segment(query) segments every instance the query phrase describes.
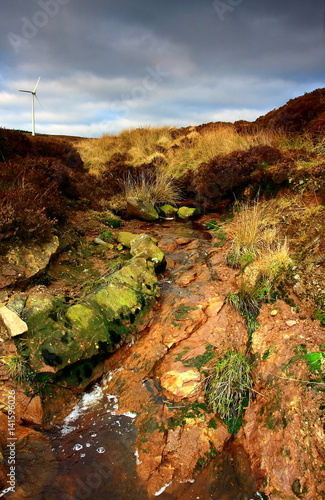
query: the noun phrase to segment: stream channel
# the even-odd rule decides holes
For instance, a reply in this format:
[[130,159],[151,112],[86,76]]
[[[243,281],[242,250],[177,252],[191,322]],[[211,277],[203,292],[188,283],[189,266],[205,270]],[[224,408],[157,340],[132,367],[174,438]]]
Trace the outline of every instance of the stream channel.
[[[205,300],[205,287],[208,281],[214,286],[225,286],[224,296],[227,291],[227,276],[221,273],[233,273],[222,264],[217,263],[225,260],[222,248],[216,248],[213,255],[213,237],[203,224],[192,222],[165,221],[159,225],[139,223],[135,232],[145,232],[159,239],[159,246],[167,256],[167,270],[160,275],[160,296],[150,324],[133,344],[121,347],[108,361],[106,374],[79,397],[77,404],[67,412],[61,422],[39,429],[50,446],[46,449],[36,442],[30,442],[28,451],[18,455],[17,482],[25,486],[24,492],[18,488],[16,492],[4,497],[13,500],[24,498],[32,500],[74,500],[85,499],[108,500],[149,500],[156,498],[163,500],[259,500],[267,497],[257,491],[255,480],[250,471],[250,465],[243,449],[230,438],[217,456],[211,458],[197,474],[186,482],[175,484],[168,482],[152,492],[148,491],[146,480],[140,478],[141,463],[136,442],[139,431],[137,424],[138,412],[127,408],[125,400],[120,410],[119,394],[112,392],[112,380],[118,378],[119,363],[124,363],[130,375],[130,392],[134,391],[134,400],[140,394],[138,402],[132,407],[142,407],[142,412],[146,411],[146,400],[141,401],[141,395],[148,387],[148,396],[155,395],[149,411],[162,412],[165,401],[153,376],[158,358],[168,353],[184,339],[180,338],[168,343],[168,348],[155,336],[164,304],[171,309],[180,303],[195,304]],[[145,342],[148,347],[140,355],[146,362],[133,361],[139,340],[141,349]],[[182,333],[182,326],[174,329],[178,336]]]

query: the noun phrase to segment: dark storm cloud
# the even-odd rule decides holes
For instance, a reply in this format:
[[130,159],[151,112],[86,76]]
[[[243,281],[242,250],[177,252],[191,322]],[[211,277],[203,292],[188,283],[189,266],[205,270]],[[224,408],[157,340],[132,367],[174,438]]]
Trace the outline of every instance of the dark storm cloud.
[[324,72],[325,38],[324,28],[325,4],[323,0],[304,1],[256,0],[155,0],[110,0],[23,0],[0,1],[1,9],[1,86],[0,105],[8,114],[14,105],[10,89],[14,84],[32,85],[40,73],[42,80],[39,91],[43,92],[49,112],[40,115],[44,128],[55,121],[55,116],[67,109],[67,100],[71,112],[56,121],[80,128],[83,124],[88,127],[132,126],[144,123],[163,123],[182,124],[219,119],[230,119],[252,117],[284,103],[290,98],[323,85]]

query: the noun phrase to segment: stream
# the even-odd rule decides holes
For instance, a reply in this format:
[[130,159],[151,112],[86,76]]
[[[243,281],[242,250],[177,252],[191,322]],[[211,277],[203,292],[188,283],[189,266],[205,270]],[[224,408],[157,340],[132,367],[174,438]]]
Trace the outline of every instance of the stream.
[[[45,439],[42,443],[31,441],[26,449],[17,455],[17,484],[26,487],[4,497],[13,500],[25,498],[32,500],[77,500],[81,499],[112,500],[151,500],[155,498],[167,500],[259,500],[267,497],[257,491],[255,481],[250,471],[250,465],[244,450],[230,438],[218,455],[210,458],[203,469],[187,482],[167,482],[149,494],[144,480],[139,477],[141,466],[137,444],[138,429],[137,424],[138,411],[146,412],[150,400],[150,411],[158,415],[164,412],[164,398],[160,396],[160,388],[150,388],[150,381],[156,381],[155,374],[157,370],[157,351],[162,356],[172,353],[172,347],[167,351],[164,343],[155,337],[155,332],[162,320],[161,315],[164,306],[171,309],[181,302],[198,305],[205,295],[205,281],[208,274],[213,286],[223,281],[225,287],[224,296],[227,291],[227,277],[221,273],[233,272],[222,268],[215,260],[212,266],[210,256],[218,257],[219,248],[215,249],[215,254],[211,253],[213,238],[203,225],[190,222],[163,221],[160,225],[138,223],[138,232],[147,232],[160,240],[159,245],[167,257],[167,269],[160,277],[161,294],[150,325],[133,345],[124,346],[108,360],[108,370],[102,379],[81,395],[76,405],[67,413],[62,421],[40,429]],[[127,406],[125,392],[121,389],[120,394],[112,391],[112,383],[118,379],[122,365],[127,380],[130,373],[130,402],[134,391],[135,409],[125,410]],[[183,325],[180,320],[180,327],[174,329],[179,336],[173,344],[177,347],[187,336],[181,337]],[[146,344],[146,350],[140,352],[142,365],[135,355],[138,342],[141,350]],[[123,400],[120,410],[120,395]]]

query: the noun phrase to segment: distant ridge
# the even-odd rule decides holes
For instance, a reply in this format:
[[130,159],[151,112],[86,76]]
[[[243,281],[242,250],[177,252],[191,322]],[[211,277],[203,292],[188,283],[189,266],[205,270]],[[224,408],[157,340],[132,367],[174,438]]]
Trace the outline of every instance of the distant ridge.
[[258,118],[254,123],[260,127],[265,128],[271,128],[282,129],[287,133],[306,133],[315,138],[325,134],[325,88],[320,88],[296,98],[290,100],[283,106],[277,109],[271,111],[265,115]]

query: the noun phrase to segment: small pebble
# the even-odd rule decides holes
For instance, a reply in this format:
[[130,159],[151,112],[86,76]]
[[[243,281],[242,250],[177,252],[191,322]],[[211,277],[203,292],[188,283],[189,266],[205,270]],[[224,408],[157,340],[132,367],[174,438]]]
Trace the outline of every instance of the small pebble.
[[287,322],[286,320],[286,325],[290,327],[291,327],[297,324],[297,321],[293,320],[288,320]]

